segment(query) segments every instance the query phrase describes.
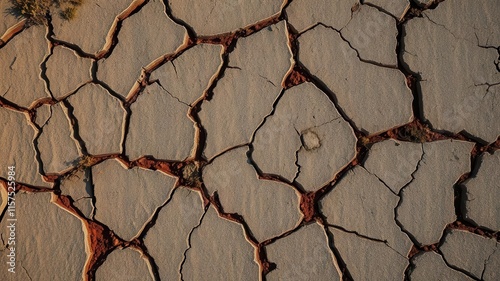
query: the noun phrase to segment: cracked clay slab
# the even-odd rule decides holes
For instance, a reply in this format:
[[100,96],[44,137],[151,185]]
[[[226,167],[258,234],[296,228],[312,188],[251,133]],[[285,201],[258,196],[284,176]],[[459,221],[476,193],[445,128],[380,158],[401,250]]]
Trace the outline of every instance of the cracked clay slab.
[[191,105],[195,101],[202,95],[218,71],[222,63],[221,53],[222,47],[215,45],[204,44],[197,45],[188,50],[174,60],[165,64],[151,74],[151,81],[158,80],[160,84],[169,94],[178,99],[183,103]]
[[291,54],[287,44],[286,23],[279,23],[260,31],[250,37],[240,38],[237,43],[236,48],[229,56],[229,69],[225,70],[224,77],[217,83],[212,100],[203,103],[202,108],[199,114],[202,124],[208,133],[204,153],[209,159],[229,148],[249,142],[253,132],[264,118],[272,109],[272,105],[282,89],[281,84],[290,67]]
[[[22,113],[13,111],[0,107],[0,158],[0,168],[1,166],[0,176],[6,179],[8,178],[8,166],[15,166],[18,174],[16,181],[29,184],[42,186],[47,185],[42,179],[40,174],[33,142],[35,131],[28,124],[28,119],[26,115]],[[24,153],[19,153],[21,151]]]
[[394,193],[374,176],[361,167],[355,167],[348,173],[321,202],[323,212],[326,217],[329,224],[339,226],[349,231],[354,231],[359,234],[383,241],[387,241],[387,245],[402,256],[406,256],[411,248],[411,242],[407,235],[401,231],[394,219],[394,208],[398,205],[399,199]]
[[55,37],[60,40],[78,45],[84,51],[90,53],[95,53],[102,48],[107,40],[106,36],[113,25],[116,16],[130,5],[134,1],[130,0],[116,0],[112,1],[106,0],[92,0],[90,3],[79,6],[76,11],[74,18],[69,21],[62,19],[58,16],[53,16],[52,21]]
[[[8,281],[27,280],[55,280],[59,281],[72,280],[83,280],[83,270],[87,256],[85,247],[83,226],[81,221],[73,215],[52,203],[50,193],[31,194],[17,193],[16,198],[16,247],[16,274],[8,273],[8,265],[6,261],[0,263],[0,269],[2,280]],[[5,240],[9,235],[8,225],[13,222],[8,222],[5,215],[0,224],[0,234]],[[8,254],[3,241],[0,253],[3,256]]]
[[412,181],[412,174],[417,167],[418,163],[422,156],[422,145],[417,143],[405,142],[401,142],[392,139],[380,142],[373,145],[368,152],[368,156],[363,165],[369,173],[373,174],[396,194],[399,194],[400,190],[408,183]]
[[397,55],[395,51],[397,44],[397,28],[395,20],[390,16],[381,12],[375,8],[366,5],[362,5],[357,10],[352,13],[352,17],[348,24],[340,32],[355,50],[356,49],[361,59],[367,60],[372,62],[395,67],[397,66]]
[[121,152],[121,141],[123,133],[123,120],[125,112],[120,101],[107,92],[104,88],[95,84],[87,84],[78,90],[75,94],[68,98],[68,102],[72,107],[73,113],[78,123],[79,134],[82,139],[89,154],[95,155]]
[[344,261],[349,272],[354,280],[402,280],[408,263],[407,258],[382,242],[378,241],[374,241],[360,237],[355,234],[329,228],[333,234],[333,241],[334,245],[339,252]]
[[[174,23],[165,13],[165,7],[162,1],[149,1],[139,12],[124,20],[118,36],[119,43],[108,58],[99,61],[99,65],[97,73],[98,79],[104,82],[114,91],[123,96],[127,96],[135,82],[140,77],[141,69],[159,57],[166,54],[174,52],[183,43],[185,31],[183,27]],[[141,42],[139,45],[135,42]]]
[[404,14],[404,13],[409,6],[410,5],[409,0],[369,0],[365,1],[361,1],[365,4],[371,4],[389,13],[397,19],[400,19]]
[[40,66],[48,52],[48,43],[45,38],[46,28],[39,26],[34,26],[25,30],[10,41],[7,45],[0,49],[0,96],[21,106],[28,107],[37,99],[50,96],[46,91],[44,80],[40,76],[41,70]]
[[[465,131],[489,143],[494,142],[500,134],[500,113],[498,109],[500,105],[500,72],[498,68],[498,53],[497,49],[500,45],[500,18],[496,15],[500,14],[500,6],[496,0],[480,0],[471,5],[469,1],[461,0],[457,1],[446,1],[440,4],[438,9],[425,11],[423,17],[412,20],[405,27],[405,39],[401,57],[411,71],[418,73],[421,77],[421,86],[424,115],[436,129],[445,130],[455,132]],[[466,63],[467,67],[462,66]]]
[[152,215],[156,208],[162,205],[167,198],[176,180],[158,171],[145,170],[138,168],[126,169],[116,160],[108,160],[93,167],[92,166],[93,182],[95,187],[96,207],[96,219],[110,227],[117,235],[128,241],[138,234],[144,225]]
[[74,137],[74,128],[70,125],[70,121],[67,115],[67,108],[61,103],[52,106],[52,114],[46,125],[44,127],[38,139],[38,148],[45,173],[59,173],[67,170],[72,167],[77,166],[80,159],[81,152]]
[[[405,76],[397,69],[381,67],[373,64],[360,61],[355,50],[351,48],[347,42],[342,39],[338,31],[322,26],[318,26],[301,35],[298,39],[300,45],[299,60],[314,75],[321,79],[337,98],[339,105],[352,120],[359,129],[372,133],[383,131],[409,122],[412,115],[412,102],[413,98],[410,91],[405,82]],[[365,81],[372,81],[370,84]]]
[[355,155],[356,138],[352,129],[346,121],[342,118],[326,95],[310,83],[305,83],[285,91],[283,96],[278,102],[274,114],[266,118],[264,125],[257,130],[253,144],[252,158],[260,169],[265,173],[280,175],[291,182],[295,180],[302,185],[304,189],[310,191],[318,189],[333,178],[338,171],[352,160]]
[[128,248],[126,249],[117,249],[108,255],[104,263],[96,272],[95,281],[119,280],[154,280],[152,275],[145,260],[140,253],[132,249]]
[[470,152],[474,144],[461,141],[444,140],[422,144],[422,149],[423,153],[417,168],[413,174],[413,180],[402,189],[400,193],[401,201],[399,206],[396,211],[396,217],[406,231],[413,236],[417,243],[424,245],[430,245],[438,242],[446,225],[456,220],[454,205],[454,184],[462,175],[470,171]]
[[220,218],[214,208],[210,207],[204,217],[199,227],[194,230],[191,236],[191,247],[186,253],[186,258],[181,271],[183,280],[192,280],[196,281],[211,280],[257,280],[259,275],[259,267],[254,258],[254,249],[244,236],[243,227],[233,222]]
[[159,273],[161,280],[179,280],[181,276],[179,270],[184,261],[184,255],[190,246],[190,235],[199,224],[204,214],[204,210],[200,196],[195,192],[182,187],[175,190],[171,201],[167,203],[164,208],[162,208],[154,225],[147,233],[144,242],[150,254],[154,259],[159,268]]
[[215,159],[204,171],[203,177],[207,190],[211,193],[217,191],[221,203],[225,212],[233,213],[237,213],[241,215],[258,241],[262,241],[279,235],[295,227],[300,221],[302,217],[299,211],[299,195],[292,187],[282,183],[264,180],[259,180],[255,171],[251,165],[247,163],[246,151],[246,147],[236,149],[232,150]]
[[467,209],[467,218],[472,220],[479,225],[496,231],[500,230],[500,210],[499,206],[500,198],[500,175],[499,171],[500,165],[500,152],[498,150],[493,154],[483,153],[481,160],[482,162],[478,172],[475,177],[470,179],[466,184],[467,190],[467,200],[465,204]]
[[91,61],[87,59],[77,56],[72,50],[62,47],[55,47],[46,64],[47,69],[46,71],[47,79],[51,82],[49,87],[51,92],[56,99],[62,98],[74,91],[80,86],[91,79],[90,75]]
[[[157,159],[174,160],[183,160],[190,156],[194,143],[193,139],[195,133],[193,124],[187,116],[189,106],[181,102],[171,95],[156,83],[147,87],[134,103],[130,107],[132,114],[130,118],[129,130],[126,139],[125,145],[127,154],[132,160],[144,155],[151,155]],[[153,122],[150,120],[158,120]]]
[[447,266],[443,259],[439,254],[432,252],[425,252],[415,257],[413,261],[414,265],[414,269],[410,272],[410,280],[415,281],[440,280],[445,280],[466,281],[475,280],[462,273]]
[[94,207],[92,202],[92,198],[94,195],[93,185],[92,179],[91,168],[87,168],[83,171],[79,171],[61,181],[60,190],[61,188],[61,194],[69,196],[74,200],[73,204],[78,210],[82,212],[85,217],[91,218],[94,210]]
[[445,236],[444,242],[439,248],[442,252],[445,259],[450,265],[469,273],[472,277],[487,281],[499,280],[500,276],[500,271],[498,270],[500,267],[500,244],[494,239],[489,239],[472,233],[459,230],[450,230]]

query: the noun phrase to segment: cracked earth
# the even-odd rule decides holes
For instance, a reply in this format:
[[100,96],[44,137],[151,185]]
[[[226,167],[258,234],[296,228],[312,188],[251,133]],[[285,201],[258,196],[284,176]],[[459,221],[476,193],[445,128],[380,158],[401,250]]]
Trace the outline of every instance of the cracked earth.
[[[46,24],[36,25],[7,13],[11,1],[1,0],[0,45],[0,239],[0,280],[500,280],[500,95],[500,5],[497,0],[410,0],[314,0],[216,1],[88,0],[79,7],[75,18],[69,21],[47,14]],[[10,217],[16,217],[15,274],[8,271]],[[10,167],[15,166],[16,197],[10,194]]]

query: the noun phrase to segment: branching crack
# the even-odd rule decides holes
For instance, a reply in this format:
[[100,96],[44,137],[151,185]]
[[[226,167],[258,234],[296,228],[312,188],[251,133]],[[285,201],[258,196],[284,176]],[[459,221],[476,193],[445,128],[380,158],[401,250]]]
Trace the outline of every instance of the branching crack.
[[345,37],[342,32],[342,29],[337,29],[334,27],[327,25],[323,23],[320,22],[308,29],[300,33],[299,36],[310,30],[315,28],[318,26],[322,26],[326,28],[330,29],[338,33],[342,40],[348,44],[349,48],[350,48],[356,52],[357,57],[360,62],[369,64],[381,67],[393,69],[397,69],[397,67],[393,65],[388,65],[378,62],[362,58],[358,49],[354,47],[350,41],[346,38]]
[[424,161],[425,152],[424,148],[424,144],[421,144],[421,148],[422,152],[419,160],[418,161],[414,170],[411,174],[411,180],[403,186],[400,190],[398,194],[399,199],[398,203],[394,209],[394,219],[396,223],[403,233],[404,232],[410,238],[415,245],[420,245],[420,244],[413,235],[413,234],[409,232],[399,220],[398,217],[398,210],[401,205],[403,201],[403,194],[405,190],[415,179],[415,175],[418,171],[422,162],[423,161]]

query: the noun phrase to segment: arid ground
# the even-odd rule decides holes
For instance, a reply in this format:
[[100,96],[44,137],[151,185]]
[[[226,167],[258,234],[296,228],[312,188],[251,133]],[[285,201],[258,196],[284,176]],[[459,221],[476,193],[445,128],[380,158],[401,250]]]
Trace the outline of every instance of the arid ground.
[[[210,0],[78,0],[0,0],[2,15],[0,23],[0,280],[105,280],[371,280],[500,280],[500,2],[496,0]],[[47,6],[32,6],[43,1]]]

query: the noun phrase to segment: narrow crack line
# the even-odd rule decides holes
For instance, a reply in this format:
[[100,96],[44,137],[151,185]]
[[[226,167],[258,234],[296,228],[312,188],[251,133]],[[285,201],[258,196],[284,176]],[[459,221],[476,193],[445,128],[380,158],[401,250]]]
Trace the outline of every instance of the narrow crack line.
[[33,280],[29,274],[29,273],[26,268],[22,265],[21,266],[24,270],[26,274],[28,277],[28,279],[32,281]]
[[210,206],[210,204],[209,204],[204,208],[204,212],[200,218],[197,225],[191,229],[191,230],[188,235],[187,240],[188,247],[187,247],[183,253],[183,258],[179,266],[179,272],[181,281],[184,281],[183,273],[182,270],[187,258],[187,253],[191,248],[192,247],[191,240],[192,235],[197,228],[200,227],[206,214],[207,214],[208,209]]
[[90,81],[80,84],[75,90],[73,90],[63,97],[58,99],[54,98],[52,98],[50,99],[56,103],[61,102],[66,100],[72,96],[78,93],[79,90],[88,84],[93,83]]
[[296,181],[300,174],[301,170],[301,166],[299,163],[299,153],[303,147],[304,146],[301,134],[298,131],[294,125],[294,129],[298,136],[301,140],[301,144],[300,147],[296,150],[295,155],[295,161],[294,163],[297,168],[296,172],[292,181],[292,182],[296,182]]
[[341,277],[342,281],[352,281],[354,280],[350,272],[346,263],[342,257],[339,251],[335,245],[334,237],[333,233],[331,233],[327,226],[323,226],[324,231],[326,234],[328,241],[328,245],[330,250],[335,258],[334,261],[337,265],[337,267],[340,271],[339,273]]
[[254,131],[250,139],[250,143],[248,145],[248,150],[246,154],[247,156],[248,162],[254,169],[257,174],[259,179],[264,179],[278,182],[283,183],[292,187],[300,193],[303,194],[303,188],[296,182],[291,181],[279,175],[269,174],[262,171],[252,157],[254,149],[254,144],[256,133],[264,126],[268,119],[272,117],[275,113],[278,104],[285,92],[285,89],[281,89],[279,94],[273,103],[271,111],[268,115],[265,116],[261,122]]
[[331,227],[346,233],[353,234],[361,238],[366,239],[371,241],[386,244],[384,245],[388,246],[388,241],[383,239],[375,238],[365,235],[362,234],[354,230],[350,230],[338,225],[326,223],[325,226]]
[[173,67],[176,77],[178,78],[178,74],[176,66],[174,62],[174,60],[171,60],[169,61]]
[[[320,25],[325,26],[319,22],[318,22],[313,25],[309,27],[304,30],[299,32],[296,34],[296,38],[294,39],[297,39],[305,33],[309,31],[314,29]],[[292,24],[287,21],[287,22],[290,26]],[[331,28],[335,30],[335,28],[331,27],[329,28]]]
[[156,84],[167,93],[173,98],[177,100],[178,102],[183,104],[189,107],[191,107],[191,105],[181,100],[177,97],[175,96],[162,85],[158,79],[157,81],[155,81]]
[[254,131],[251,136],[250,141],[250,145],[254,146],[253,145],[253,141],[254,142],[257,131],[263,127],[267,121],[267,119],[271,118],[275,113],[280,100],[284,96],[285,90],[286,89],[282,89],[274,101],[273,100],[272,108],[269,114],[266,115]]
[[259,74],[258,75],[259,77],[265,80],[269,83],[275,87],[277,87],[272,81],[265,77]]
[[[52,117],[53,113],[53,109],[52,106],[49,106],[49,115],[47,119],[45,120],[43,124],[39,126],[39,129],[41,129],[47,125],[49,121]],[[35,122],[34,124],[36,124]]]
[[215,155],[206,162],[206,165],[210,165],[211,164],[218,158],[236,149],[244,147],[249,146],[249,143],[243,143],[245,144],[241,144],[233,146],[222,151]]
[[313,128],[319,128],[329,124],[337,120],[343,118],[340,116],[338,117],[337,117],[325,122],[318,125],[316,125],[312,127],[311,127],[308,129]]
[[455,35],[452,31],[448,29],[445,25],[438,23],[429,17],[430,16],[425,13],[422,13],[423,16],[432,23],[438,26],[443,28],[444,29],[456,39],[454,40],[463,40],[468,41],[467,39],[463,38],[461,38]]
[[149,219],[144,225],[144,226],[140,231],[138,235],[134,238],[136,238],[143,241],[146,236],[148,231],[155,225],[159,215],[160,211],[172,201],[173,197],[174,194],[178,187],[173,187],[167,196],[166,200],[159,206],[156,208],[153,214]]
[[388,188],[389,191],[395,195],[398,196],[398,194],[390,187],[389,186],[385,181],[380,178],[377,174],[373,173],[367,169],[362,165],[359,166],[361,167],[367,172],[371,175],[376,177],[386,188]]
[[498,50],[500,47],[500,46],[488,45],[489,37],[487,40],[486,45],[482,45],[481,46],[479,37],[476,32],[474,32],[474,33],[476,40],[477,47],[479,47],[485,49],[493,49]]
[[483,86],[487,86],[485,93],[482,98],[483,99],[489,94],[493,92],[490,92],[490,89],[493,87],[500,85],[500,82],[496,82],[492,83],[484,82],[485,83],[475,84],[473,85],[477,87]]
[[413,234],[409,232],[399,220],[398,217],[398,210],[401,205],[403,201],[403,195],[404,191],[415,179],[415,175],[418,171],[421,165],[422,161],[424,161],[425,152],[423,143],[421,143],[421,150],[422,152],[419,160],[418,161],[414,170],[411,174],[411,180],[402,187],[397,195],[399,198],[398,202],[395,208],[394,209],[394,219],[396,223],[402,232],[404,232],[415,245],[421,245],[417,240]]
[[5,92],[1,95],[1,97],[5,97],[7,95],[11,88],[11,85],[9,85],[9,86]]
[[[242,226],[245,238],[256,250],[259,243],[253,234],[250,228],[243,217],[243,216],[237,213],[229,213],[225,212],[223,207],[219,199],[218,191],[214,191],[213,195],[209,201],[215,208],[219,217],[233,222],[238,224]],[[255,259],[258,260],[258,258]]]
[[92,199],[92,197],[88,196],[83,196],[81,197],[80,197],[73,201],[75,202],[75,203],[85,199]]
[[316,24],[312,27],[301,33],[296,34],[292,29],[288,27],[289,23],[287,23],[287,30],[292,37],[289,41],[289,45],[292,51],[292,56],[294,63],[292,66],[293,69],[298,68],[302,70],[304,76],[308,78],[311,83],[312,83],[326,95],[333,104],[337,111],[340,115],[343,120],[347,122],[357,137],[367,134],[367,131],[363,132],[359,130],[352,119],[348,117],[344,110],[342,109],[334,92],[328,88],[324,82],[320,79],[312,74],[304,65],[302,65],[298,59],[298,56],[300,47],[297,41],[300,35],[318,26],[320,23]]

